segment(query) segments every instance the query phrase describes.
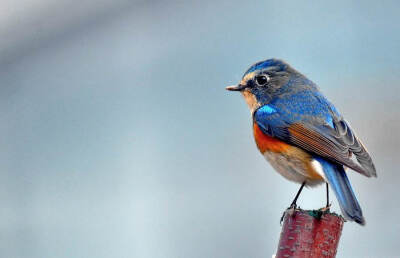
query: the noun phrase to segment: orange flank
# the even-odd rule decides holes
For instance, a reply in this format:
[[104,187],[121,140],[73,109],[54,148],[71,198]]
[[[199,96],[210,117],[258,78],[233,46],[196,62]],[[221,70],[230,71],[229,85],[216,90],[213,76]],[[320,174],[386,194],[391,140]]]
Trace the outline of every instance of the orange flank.
[[312,160],[312,156],[307,152],[302,149],[295,146],[290,145],[276,138],[267,135],[263,133],[259,127],[255,121],[253,124],[253,131],[255,140],[258,148],[263,155],[266,152],[268,152],[285,155],[289,167],[290,160],[295,161],[300,170],[301,169],[304,176],[309,179],[318,180],[324,180],[320,173],[316,169],[313,165]]
[[290,145],[276,138],[272,137],[269,136],[263,133],[255,121],[253,124],[253,130],[254,136],[258,149],[263,153],[266,151],[276,152],[278,153],[283,152],[287,150],[291,147]]

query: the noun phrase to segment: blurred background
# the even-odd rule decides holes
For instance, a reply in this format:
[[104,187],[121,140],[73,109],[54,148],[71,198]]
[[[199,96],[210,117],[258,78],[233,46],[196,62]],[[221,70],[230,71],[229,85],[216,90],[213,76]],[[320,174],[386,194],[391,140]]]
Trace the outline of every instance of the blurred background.
[[[283,58],[315,82],[350,122],[372,154],[378,170],[378,179],[368,179],[355,173],[349,175],[364,211],[367,222],[365,227],[346,222],[337,257],[394,257],[398,255],[398,241],[400,237],[398,184],[400,177],[398,165],[400,119],[400,22],[399,1],[333,1],[329,3],[278,1],[84,1],[17,1],[3,0],[0,18],[0,222],[0,257],[133,257],[144,258],[173,257],[268,257],[275,253],[280,231],[279,219],[300,186],[284,179],[274,171],[258,152],[253,140],[249,110],[241,96],[224,90],[225,86],[238,82],[246,69],[254,62],[272,57]],[[325,204],[324,186],[303,191],[298,203],[304,208],[319,208]],[[335,199],[332,210],[340,211]]]

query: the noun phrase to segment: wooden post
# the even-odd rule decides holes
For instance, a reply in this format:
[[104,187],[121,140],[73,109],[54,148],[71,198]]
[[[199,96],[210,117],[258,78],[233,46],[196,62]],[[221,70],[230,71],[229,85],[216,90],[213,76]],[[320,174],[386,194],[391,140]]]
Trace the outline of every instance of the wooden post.
[[301,258],[306,257],[335,257],[343,226],[344,220],[342,217],[334,213],[328,211],[314,210],[289,209],[285,211],[283,226],[277,251],[276,258],[291,257],[297,257]]

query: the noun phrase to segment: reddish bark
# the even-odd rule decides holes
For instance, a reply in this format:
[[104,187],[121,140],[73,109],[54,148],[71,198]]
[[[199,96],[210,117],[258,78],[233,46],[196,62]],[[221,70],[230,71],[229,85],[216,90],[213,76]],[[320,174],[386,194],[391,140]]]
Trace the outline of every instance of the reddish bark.
[[333,213],[317,211],[297,210],[286,210],[284,220],[276,257],[278,258],[285,257],[335,257],[343,226],[344,220],[343,218]]

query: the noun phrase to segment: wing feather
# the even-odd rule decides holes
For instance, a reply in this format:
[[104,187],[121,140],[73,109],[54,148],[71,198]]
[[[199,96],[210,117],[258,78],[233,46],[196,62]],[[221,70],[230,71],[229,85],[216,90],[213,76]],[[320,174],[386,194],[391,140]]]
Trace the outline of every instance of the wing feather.
[[[342,120],[337,123],[334,122],[334,128],[327,126],[320,128],[313,126],[308,126],[300,123],[296,123],[290,126],[287,130],[290,132],[289,141],[296,145],[300,146],[304,149],[329,159],[346,166],[368,177],[375,176],[376,178],[376,170],[371,158],[364,146],[354,134],[350,128],[344,120]],[[353,153],[358,163],[356,163],[352,158]]]

